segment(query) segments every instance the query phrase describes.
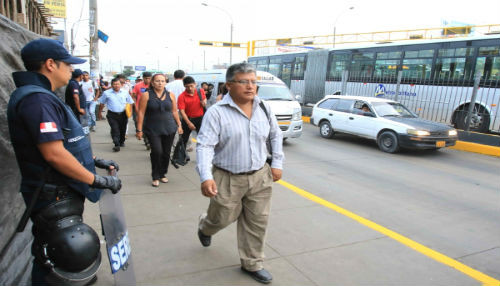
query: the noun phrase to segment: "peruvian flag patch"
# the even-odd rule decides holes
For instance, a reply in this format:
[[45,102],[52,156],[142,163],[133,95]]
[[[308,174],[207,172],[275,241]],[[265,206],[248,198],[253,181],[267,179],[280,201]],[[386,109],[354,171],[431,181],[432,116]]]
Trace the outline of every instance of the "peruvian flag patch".
[[43,133],[57,132],[58,130],[56,124],[53,122],[43,122],[45,123],[40,123],[40,132]]

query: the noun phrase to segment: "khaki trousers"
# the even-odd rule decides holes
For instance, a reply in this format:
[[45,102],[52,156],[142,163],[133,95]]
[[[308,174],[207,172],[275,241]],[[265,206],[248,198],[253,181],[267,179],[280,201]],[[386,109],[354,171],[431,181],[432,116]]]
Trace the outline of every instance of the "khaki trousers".
[[273,181],[270,166],[266,163],[263,168],[256,172],[250,175],[234,175],[226,171],[216,168],[213,169],[213,174],[217,187],[218,192],[216,196],[211,198],[206,217],[200,221],[199,227],[203,234],[211,236],[232,223],[237,220],[237,233],[238,247],[241,263],[244,268],[250,271],[257,271],[263,268],[265,237],[271,205],[272,185]]

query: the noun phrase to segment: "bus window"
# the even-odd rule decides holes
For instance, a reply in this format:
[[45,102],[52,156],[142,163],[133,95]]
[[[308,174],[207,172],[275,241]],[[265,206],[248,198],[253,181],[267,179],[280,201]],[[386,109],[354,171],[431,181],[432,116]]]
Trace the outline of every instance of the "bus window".
[[257,63],[256,69],[260,71],[265,71],[267,72],[268,70],[267,59],[262,59],[264,60],[258,60]]
[[432,59],[404,59],[403,62],[402,69],[403,73],[402,75],[404,79],[418,80],[425,79],[430,79],[431,75]]
[[400,60],[377,60],[375,63],[375,75],[377,78],[381,78],[394,79],[397,75],[397,68],[399,64]]
[[384,59],[400,59],[402,54],[402,52],[400,51],[396,51],[394,52],[389,52],[377,53],[377,60]]
[[500,47],[495,46],[493,47],[479,47],[479,55],[476,62],[476,72],[482,72],[482,80],[500,80]]
[[350,58],[348,54],[335,54],[331,57],[330,68],[328,75],[329,79],[331,79],[340,80],[342,77],[342,73],[344,70],[348,70],[349,66]]
[[374,53],[370,52],[366,53],[357,53],[353,54],[353,59],[351,63],[350,72],[350,79],[351,75],[354,80],[358,79],[359,80],[366,80],[371,78],[373,74],[374,68]]
[[295,79],[300,80],[304,79],[305,67],[305,56],[300,56],[302,57],[297,57],[295,58],[295,62],[293,70],[292,78]]
[[436,62],[435,71],[436,77],[441,80],[456,80],[471,79],[472,58],[463,56],[457,58],[457,55],[463,55],[472,54],[473,48],[462,48],[460,49],[439,49],[438,54],[438,58]]
[[281,67],[281,58],[271,58],[270,61],[269,68],[268,72],[272,74],[277,77],[279,77],[279,75]]
[[405,58],[430,58],[434,57],[434,50],[432,49],[430,50],[411,51],[406,51],[405,54]]

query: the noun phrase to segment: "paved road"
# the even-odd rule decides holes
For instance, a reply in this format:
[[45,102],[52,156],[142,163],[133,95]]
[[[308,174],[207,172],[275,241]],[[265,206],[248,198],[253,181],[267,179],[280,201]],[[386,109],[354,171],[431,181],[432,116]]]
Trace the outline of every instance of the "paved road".
[[[374,223],[369,226],[362,225],[347,215],[339,213],[299,195],[281,184],[275,184],[271,217],[266,248],[267,258],[265,264],[274,276],[273,285],[482,285],[485,277],[500,280],[500,184],[498,178],[500,162],[497,158],[451,150],[443,150],[436,152],[405,152],[393,155],[382,153],[372,141],[343,136],[328,140],[319,137],[317,128],[306,124],[302,138],[286,140],[284,149],[287,158],[283,180]],[[178,170],[171,168],[168,175],[170,182],[157,189],[150,187],[149,155],[141,144],[134,139],[129,139],[121,152],[112,154],[107,123],[100,120],[97,133],[93,133],[93,152],[100,156],[117,160],[121,166],[120,176],[125,186],[122,193],[129,229],[138,283],[147,285],[258,285],[239,271],[234,225],[214,236],[212,247],[201,248],[195,234],[197,217],[209,203],[199,193],[199,180],[192,163]],[[431,250],[442,254],[460,263],[479,271],[466,274],[436,260]],[[383,226],[408,239],[422,244],[429,248],[415,250],[380,232]],[[86,204],[85,220],[95,228],[99,228],[97,205]],[[99,275],[99,285],[112,285],[108,266],[105,261]]]

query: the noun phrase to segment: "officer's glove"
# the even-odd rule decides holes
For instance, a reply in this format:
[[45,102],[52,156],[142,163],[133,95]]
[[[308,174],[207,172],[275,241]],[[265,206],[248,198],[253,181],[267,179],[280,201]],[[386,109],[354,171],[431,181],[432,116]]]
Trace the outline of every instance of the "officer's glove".
[[118,193],[122,186],[121,181],[118,177],[114,176],[101,176],[96,174],[94,178],[94,181],[91,187],[100,189],[105,188],[110,189],[114,195],[115,194]]
[[117,172],[119,169],[119,165],[115,162],[112,160],[108,160],[96,158],[94,160],[94,165],[99,168],[110,170],[110,168],[112,165]]

